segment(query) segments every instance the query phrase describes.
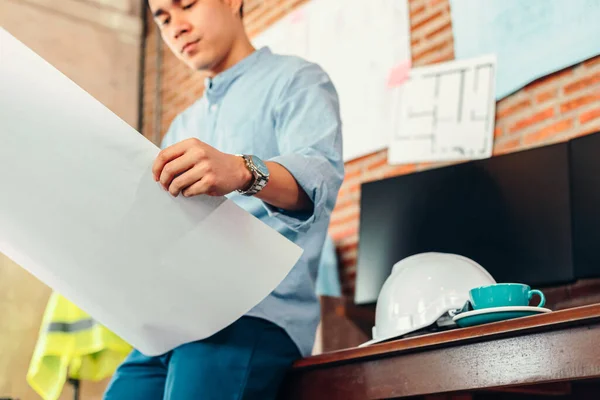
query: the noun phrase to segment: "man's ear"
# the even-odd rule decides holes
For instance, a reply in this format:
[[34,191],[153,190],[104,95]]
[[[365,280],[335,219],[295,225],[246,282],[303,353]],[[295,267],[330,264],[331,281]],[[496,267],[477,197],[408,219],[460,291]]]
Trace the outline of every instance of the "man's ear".
[[227,6],[231,9],[232,13],[240,16],[240,18],[243,14],[243,0],[223,0]]

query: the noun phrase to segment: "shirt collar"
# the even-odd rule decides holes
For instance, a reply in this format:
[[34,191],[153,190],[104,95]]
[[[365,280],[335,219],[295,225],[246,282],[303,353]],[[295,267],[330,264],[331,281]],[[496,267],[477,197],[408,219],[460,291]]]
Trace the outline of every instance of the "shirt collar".
[[205,78],[205,94],[210,102],[217,100],[224,95],[227,90],[232,83],[255,64],[258,60],[266,55],[270,55],[272,51],[267,47],[263,47],[256,50],[252,53],[229,68],[213,77],[209,77]]

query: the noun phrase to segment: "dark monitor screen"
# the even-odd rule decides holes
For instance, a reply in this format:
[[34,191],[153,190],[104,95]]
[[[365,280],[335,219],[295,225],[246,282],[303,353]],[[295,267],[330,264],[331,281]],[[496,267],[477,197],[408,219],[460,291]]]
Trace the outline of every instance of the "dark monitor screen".
[[362,184],[359,241],[355,300],[357,304],[376,302],[380,289],[395,263],[410,255],[431,251],[457,253],[475,260],[490,272],[497,282],[517,282],[539,285],[572,279],[572,260],[569,194],[568,143],[553,145],[519,152]]
[[572,140],[570,144],[571,150],[571,190],[574,261],[576,271],[579,278],[596,277],[600,275],[600,132]]

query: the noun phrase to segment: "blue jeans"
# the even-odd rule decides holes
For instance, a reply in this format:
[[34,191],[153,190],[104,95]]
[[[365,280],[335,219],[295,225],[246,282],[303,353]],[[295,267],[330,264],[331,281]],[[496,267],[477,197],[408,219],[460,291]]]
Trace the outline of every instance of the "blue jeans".
[[207,339],[183,345],[161,356],[151,357],[145,356],[137,351],[133,351],[115,373],[106,391],[104,400],[201,400],[215,399],[222,400],[257,399],[264,400],[275,399],[279,388],[285,374],[293,362],[301,356],[297,347],[284,330],[272,323],[258,318],[243,317],[228,327]]

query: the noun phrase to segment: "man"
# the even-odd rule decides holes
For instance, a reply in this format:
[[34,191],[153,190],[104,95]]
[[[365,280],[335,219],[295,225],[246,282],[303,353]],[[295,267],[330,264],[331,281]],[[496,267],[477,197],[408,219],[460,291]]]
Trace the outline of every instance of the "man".
[[[275,55],[268,48],[254,49],[245,33],[242,18],[242,0],[149,0],[150,7],[163,38],[175,55],[192,68],[208,72],[203,96],[174,120],[163,141],[163,148],[153,166],[154,177],[172,196],[226,195],[242,207],[305,249],[301,259],[279,286],[247,314],[220,332],[204,340],[183,345],[160,357],[147,357],[135,350],[116,372],[105,396],[106,400],[213,399],[273,399],[288,368],[294,360],[310,354],[319,320],[319,303],[314,291],[317,269],[330,218],[343,177],[341,126],[337,94],[327,74],[318,66],[296,57]],[[269,254],[269,248],[256,248],[257,253]],[[220,268],[215,265],[198,267]]]

